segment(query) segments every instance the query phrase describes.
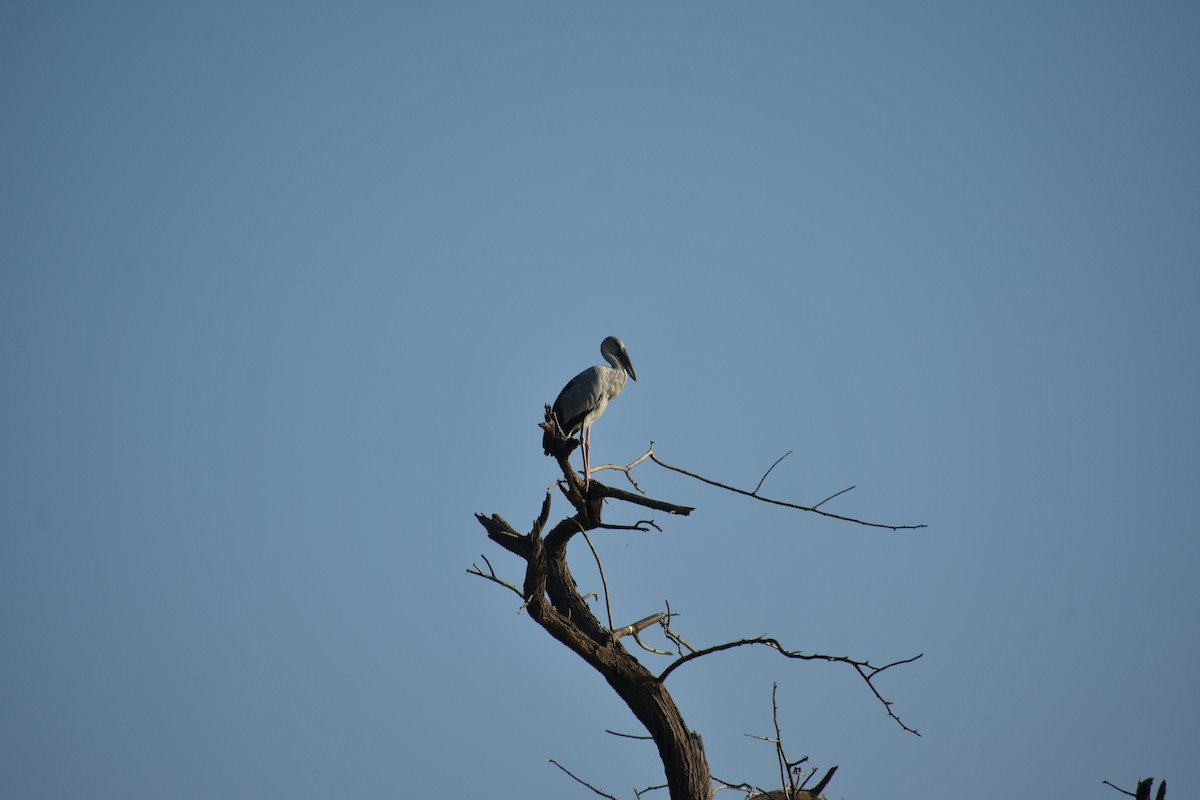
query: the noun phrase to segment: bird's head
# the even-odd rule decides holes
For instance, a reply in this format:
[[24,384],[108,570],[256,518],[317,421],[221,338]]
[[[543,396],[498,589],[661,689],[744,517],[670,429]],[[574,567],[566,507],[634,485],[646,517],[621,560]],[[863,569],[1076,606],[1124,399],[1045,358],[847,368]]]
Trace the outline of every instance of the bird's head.
[[610,364],[619,369],[623,369],[636,382],[637,376],[629,356],[621,339],[614,336],[608,336],[601,344],[601,354]]

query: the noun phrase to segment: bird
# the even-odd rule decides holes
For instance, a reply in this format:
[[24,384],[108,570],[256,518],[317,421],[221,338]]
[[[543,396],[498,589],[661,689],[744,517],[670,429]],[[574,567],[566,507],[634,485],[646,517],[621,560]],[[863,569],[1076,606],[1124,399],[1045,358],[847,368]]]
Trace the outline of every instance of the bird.
[[[589,367],[570,380],[559,393],[552,407],[553,413],[566,436],[570,437],[579,431],[584,465],[584,482],[586,487],[590,480],[590,452],[591,426],[604,412],[609,402],[618,396],[626,382],[626,374],[636,382],[637,376],[623,342],[615,336],[608,336],[601,342],[600,353],[611,366],[599,365]],[[543,447],[546,455],[550,455],[551,435],[547,431],[543,437]]]

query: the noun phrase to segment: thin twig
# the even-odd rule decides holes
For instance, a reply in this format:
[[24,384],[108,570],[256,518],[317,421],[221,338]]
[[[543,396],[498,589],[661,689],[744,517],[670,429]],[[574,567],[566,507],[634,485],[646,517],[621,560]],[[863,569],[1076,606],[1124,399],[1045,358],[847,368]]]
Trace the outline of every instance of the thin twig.
[[753,496],[757,496],[757,493],[773,469],[784,459],[794,451],[789,450],[773,463],[764,474],[760,480],[754,491],[750,493]]
[[903,530],[913,530],[928,527],[924,524],[906,525],[870,522],[856,518],[844,516],[821,510],[814,506],[807,506],[765,497],[752,492],[725,484],[687,470],[665,463],[651,452],[650,458],[657,464],[672,471],[683,474],[710,485],[757,499],[761,501],[794,509],[811,512],[830,518],[858,524],[869,527],[889,529],[894,531]]
[[776,737],[774,741],[781,778],[781,787],[793,788],[793,782],[787,770],[787,760],[783,749],[781,732],[778,721],[778,715],[777,694],[778,682],[773,682],[772,698],[773,714],[773,721]]
[[669,625],[669,620],[678,614],[671,612],[669,602],[670,601],[666,601],[667,613],[667,618],[661,623],[664,633],[670,640],[676,644],[677,651],[681,657],[683,654],[683,648],[687,648],[690,653],[694,653],[698,650],[691,645],[672,629]]
[[608,588],[603,566],[600,558],[591,540],[583,526],[579,524],[579,529],[588,545],[596,561],[603,586],[605,603],[608,621],[608,625],[610,632],[613,628],[613,621]]
[[645,644],[640,637],[640,633],[634,633],[633,637],[636,643],[644,650],[655,654],[669,656],[673,654],[669,651],[660,650]]
[[1136,795],[1134,792],[1130,792],[1117,786],[1106,780],[1103,780],[1102,783],[1108,785],[1113,788],[1129,796],[1136,797]]
[[642,740],[653,740],[653,737],[649,735],[639,735],[623,733],[611,730],[612,729],[605,729],[605,732],[618,737]]
[[642,532],[649,532],[649,528],[643,526],[648,524],[658,531],[662,532],[661,528],[651,520],[640,520],[633,524],[623,524],[601,523],[595,527],[600,529],[617,530],[630,530]]
[[781,784],[790,796],[795,796],[798,790],[803,789],[805,781],[797,785],[796,780],[798,774],[802,776],[804,772],[797,767],[810,759],[807,755],[793,761],[788,759],[782,743],[782,735],[778,720],[777,690],[779,685],[775,682],[772,691],[773,723],[775,730],[775,738],[753,734],[743,734],[747,737],[771,743],[775,746],[780,774]]
[[857,487],[853,485],[831,495],[813,506],[814,509],[818,508],[822,505],[831,500],[856,488]]
[[725,781],[713,775],[710,776],[714,782],[723,784],[715,790],[720,791],[727,789],[739,790],[745,792],[748,796],[752,792],[759,794],[764,794],[768,791],[762,788],[745,782],[736,784]]
[[892,709],[893,702],[885,699],[874,685],[873,678],[880,673],[891,667],[910,663],[922,657],[923,653],[910,658],[899,660],[880,667],[875,667],[865,662],[860,663],[847,660],[855,666],[856,670],[864,680],[877,698],[884,706],[889,716],[893,718],[903,729],[915,735],[920,736],[918,731],[904,723],[901,719]]
[[[806,755],[797,760],[787,762],[787,766],[790,775],[799,776],[803,776],[804,774],[800,766],[808,761],[809,757]],[[804,779],[796,788],[803,789],[808,780],[815,774],[815,766]]]
[[620,799],[598,789],[575,775],[569,770],[553,759],[548,760],[573,779],[582,785],[590,789],[595,793],[612,800],[618,800]]

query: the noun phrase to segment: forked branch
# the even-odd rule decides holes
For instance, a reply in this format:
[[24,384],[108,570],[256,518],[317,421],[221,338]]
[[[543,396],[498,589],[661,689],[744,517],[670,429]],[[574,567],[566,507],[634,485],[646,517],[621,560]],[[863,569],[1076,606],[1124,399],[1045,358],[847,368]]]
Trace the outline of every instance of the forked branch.
[[821,505],[853,488],[844,489],[811,506],[804,505],[770,498],[758,494],[758,490],[769,473],[787,454],[776,461],[767,471],[754,491],[750,491],[732,486],[712,479],[699,474],[664,462],[653,451],[654,442],[651,442],[647,455],[653,462],[666,469],[682,474],[710,485],[772,504],[818,514],[826,517],[869,527],[883,528],[895,531],[902,530],[913,530],[928,527],[924,524],[896,524],[872,522],[852,517],[836,514],[820,509]]
[[591,471],[593,474],[603,470],[616,470],[622,472],[637,491],[644,494],[644,492],[632,476],[632,470],[645,461],[649,456],[649,451],[629,464],[625,465],[608,464],[592,467]]
[[890,716],[905,730],[920,737],[919,732],[905,723],[895,712],[892,707],[892,702],[883,697],[875,685],[874,680],[879,674],[893,667],[914,662],[923,656],[922,654],[899,660],[880,666],[873,665],[868,661],[862,661],[844,656],[833,656],[825,654],[810,654],[787,649],[776,639],[769,637],[752,637],[724,643],[701,649],[680,656],[658,675],[658,681],[664,681],[674,671],[684,664],[704,656],[746,645],[762,645],[773,649],[788,658],[803,660],[814,660],[848,664],[853,667],[868,686]]
[[486,556],[481,555],[481,557],[487,565],[487,572],[484,572],[482,568],[473,563],[471,568],[468,573],[488,580],[509,589],[515,593],[518,597],[522,596],[520,589],[514,585],[500,578],[496,575],[495,570],[490,561]]

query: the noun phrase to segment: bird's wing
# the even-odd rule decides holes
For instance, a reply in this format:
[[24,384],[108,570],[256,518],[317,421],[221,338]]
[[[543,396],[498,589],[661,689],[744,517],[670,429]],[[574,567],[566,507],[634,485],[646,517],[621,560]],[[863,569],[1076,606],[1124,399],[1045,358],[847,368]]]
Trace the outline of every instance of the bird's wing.
[[571,436],[580,428],[585,417],[600,404],[603,398],[603,366],[593,366],[580,373],[565,385],[552,407],[567,436]]

